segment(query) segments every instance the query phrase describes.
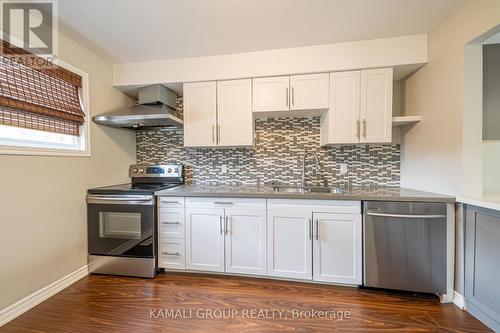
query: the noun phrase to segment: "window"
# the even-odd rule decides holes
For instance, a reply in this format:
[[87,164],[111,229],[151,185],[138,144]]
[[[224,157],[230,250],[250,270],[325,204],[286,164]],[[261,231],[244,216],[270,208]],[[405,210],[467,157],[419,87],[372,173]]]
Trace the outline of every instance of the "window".
[[23,53],[31,58],[36,60],[35,56],[15,47],[2,40],[2,47],[0,57],[0,154],[60,155],[72,155],[89,156],[89,128],[86,115],[88,78],[85,73],[61,62],[57,65],[40,66],[32,61],[24,61],[18,55]]
[[483,140],[500,140],[500,44],[489,44],[487,45],[483,45]]

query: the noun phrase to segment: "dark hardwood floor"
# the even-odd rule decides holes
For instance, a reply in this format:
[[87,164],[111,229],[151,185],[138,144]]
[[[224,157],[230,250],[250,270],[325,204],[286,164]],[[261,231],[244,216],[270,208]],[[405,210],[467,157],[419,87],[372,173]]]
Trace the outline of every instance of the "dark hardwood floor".
[[[93,275],[83,279],[1,328],[0,332],[236,332],[398,332],[489,332],[488,328],[464,311],[452,304],[442,305],[436,297],[351,288],[249,278],[190,274],[160,274],[155,280]],[[304,318],[311,314],[311,310],[324,311],[321,318]],[[293,318],[301,310],[303,318]],[[226,316],[230,318],[203,318]]]

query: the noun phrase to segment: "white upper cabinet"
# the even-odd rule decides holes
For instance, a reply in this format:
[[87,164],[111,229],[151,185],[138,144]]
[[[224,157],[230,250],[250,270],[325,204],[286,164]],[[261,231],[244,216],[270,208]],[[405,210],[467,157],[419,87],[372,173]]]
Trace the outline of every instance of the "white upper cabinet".
[[334,144],[381,143],[390,143],[392,139],[392,105],[393,83],[393,72],[392,68],[333,73],[330,76],[330,109],[321,116],[321,145]]
[[245,79],[243,80],[237,80],[221,81],[217,82],[217,109],[218,121],[217,136],[218,146],[252,146],[254,137],[252,113],[252,84],[251,79]]
[[204,147],[217,146],[216,136],[217,102],[216,81],[212,82],[190,83],[185,83],[183,87],[184,119],[184,146],[191,147]]
[[392,114],[393,68],[376,69],[328,73],[272,77],[212,82],[190,83],[184,84],[184,145],[188,147],[237,147],[252,146],[254,142],[254,115],[267,116],[274,113],[293,116],[317,114],[316,111],[306,112],[310,110],[325,110],[321,116],[320,142],[322,146],[333,144],[392,143]]
[[296,110],[303,110],[326,109],[329,105],[329,73],[324,73],[320,74],[301,75],[259,78],[253,79],[253,112],[272,112]]
[[277,77],[257,78],[253,79],[253,112],[261,112],[284,111],[289,110],[290,90],[290,76],[281,76]]
[[330,109],[321,116],[321,146],[329,143],[348,144],[352,144],[359,143],[360,127],[359,111],[360,95],[360,71],[351,71],[347,72],[330,73]]
[[392,105],[393,83],[393,71],[391,67],[384,69],[365,70],[361,71],[361,96],[360,107],[361,129],[361,137],[360,141],[364,143],[383,143],[392,141]]
[[300,110],[323,109],[327,109],[329,106],[329,73],[320,73],[322,74],[298,75],[290,76],[290,110]]
[[252,93],[251,79],[244,80],[232,80],[216,82],[184,83],[184,146],[188,147],[247,146],[253,146]]

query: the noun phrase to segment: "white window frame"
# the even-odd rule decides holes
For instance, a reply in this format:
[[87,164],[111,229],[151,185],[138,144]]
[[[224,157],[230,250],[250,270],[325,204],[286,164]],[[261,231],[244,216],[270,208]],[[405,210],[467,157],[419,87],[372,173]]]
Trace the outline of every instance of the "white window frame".
[[[89,96],[89,82],[88,73],[87,73],[58,59],[57,65],[71,71],[76,74],[82,76],[82,87],[80,91],[80,97],[83,111],[85,114],[85,122],[80,127],[80,134],[75,145],[69,147],[64,144],[60,144],[52,142],[21,140],[13,138],[2,138],[0,134],[0,151],[0,155],[21,155],[44,156],[62,156],[91,157],[90,134],[90,125]],[[4,127],[7,130],[11,128],[24,132],[37,134],[37,133],[55,141],[60,138],[66,137],[69,140],[69,135],[36,130],[25,128],[3,125],[0,124],[0,133]]]

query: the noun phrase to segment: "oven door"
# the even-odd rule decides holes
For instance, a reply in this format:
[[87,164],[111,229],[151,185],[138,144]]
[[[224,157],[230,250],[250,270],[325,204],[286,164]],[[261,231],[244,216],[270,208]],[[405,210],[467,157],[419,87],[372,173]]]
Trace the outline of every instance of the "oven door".
[[155,221],[154,197],[150,195],[96,195],[90,194],[87,197],[88,223],[88,251],[90,255],[102,255],[128,257],[155,258],[155,233],[154,229]]

